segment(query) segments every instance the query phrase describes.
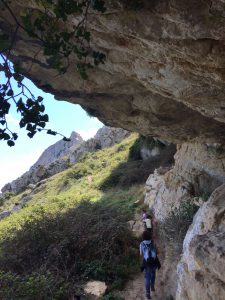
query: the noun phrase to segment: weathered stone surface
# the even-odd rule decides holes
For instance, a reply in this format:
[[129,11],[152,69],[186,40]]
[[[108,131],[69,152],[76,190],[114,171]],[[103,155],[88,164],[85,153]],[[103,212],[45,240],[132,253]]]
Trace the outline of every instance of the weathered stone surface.
[[103,296],[107,288],[105,282],[99,281],[90,281],[88,282],[87,282],[84,288],[84,290],[88,295],[88,299],[92,300],[98,299],[102,296]]
[[[107,57],[105,64],[90,70],[88,81],[83,81],[76,72],[74,66],[74,57],[70,61],[71,66],[66,74],[62,76],[55,76],[56,72],[48,67],[46,60],[39,48],[39,43],[26,36],[19,30],[14,50],[11,54],[12,59],[22,61],[25,74],[35,81],[38,86],[54,94],[57,98],[64,99],[73,103],[80,103],[84,108],[88,108],[103,121],[108,124],[144,134],[159,137],[177,142],[197,138],[210,141],[220,141],[225,139],[225,97],[224,93],[225,81],[224,71],[225,67],[225,31],[224,0],[209,1],[189,0],[191,1],[171,0],[143,1],[143,8],[139,10],[129,9],[129,1],[122,0],[118,1],[107,1],[108,11],[104,14],[90,13],[88,25],[93,37],[91,44],[94,48],[104,52]],[[0,23],[2,28],[13,35],[15,26],[14,21],[5,11],[0,13]],[[18,17],[21,6],[35,6],[33,1],[17,1],[12,2],[12,8]],[[75,17],[72,21],[76,22]]]
[[[88,81],[81,80],[74,70],[75,59],[71,59],[71,67],[65,75],[56,77],[56,72],[49,68],[37,42],[23,35],[20,30],[11,59],[23,61],[24,73],[40,87],[56,95],[57,98],[80,104],[106,123],[118,127],[122,127],[131,131],[137,131],[147,136],[159,137],[163,139],[178,142],[193,140],[200,142],[196,145],[188,143],[182,146],[178,152],[174,169],[166,175],[161,174],[154,184],[152,178],[149,183],[153,188],[148,190],[150,202],[156,204],[155,211],[157,216],[163,219],[173,203],[178,206],[181,198],[205,192],[210,193],[224,181],[224,161],[223,154],[219,157],[214,153],[210,156],[208,150],[218,148],[211,142],[224,143],[225,139],[225,29],[224,0],[207,1],[191,0],[187,1],[177,0],[144,1],[144,8],[139,11],[128,9],[129,1],[107,1],[109,8],[106,14],[90,14],[89,25],[93,38],[91,43],[93,47],[105,53],[107,57],[106,63],[90,70]],[[176,300],[224,299],[224,257],[220,254],[224,252],[224,186],[216,190],[211,198],[199,211],[185,240],[183,258],[178,268],[179,282]],[[15,26],[6,12],[0,12],[0,26],[10,33],[10,21]],[[17,15],[20,7],[33,4],[29,1],[13,1],[14,10]],[[172,278],[173,283],[167,291],[175,291],[176,279]],[[165,282],[172,279],[165,276]],[[182,190],[184,185],[186,192]]]
[[206,300],[213,299],[223,300],[225,297],[225,278],[224,274],[225,258],[224,254],[225,252],[225,219],[224,215],[225,211],[224,201],[225,193],[225,185],[223,185],[214,191],[208,202],[205,203],[199,210],[194,219],[194,221],[187,234],[184,243],[184,251],[182,259],[178,267],[178,273],[179,279],[176,300],[198,300],[202,299]]
[[70,139],[72,140],[68,142],[61,140],[52,145],[45,150],[37,161],[34,165],[30,167],[29,171],[26,172],[21,176],[12,182],[7,184],[2,188],[2,192],[4,193],[8,191],[18,192],[22,191],[26,187],[31,184],[33,185],[43,179],[51,176],[65,169],[68,165],[68,159],[65,158],[68,154],[72,152],[72,150],[77,148],[79,144],[83,141],[79,134],[72,132]]
[[165,175],[159,175],[157,170],[152,174],[150,175],[146,183],[145,192],[145,198],[144,202],[152,209],[157,220],[163,221],[170,212],[174,208],[179,206],[182,201],[188,201],[190,198],[190,187],[188,183],[183,182],[183,184],[174,188],[167,188],[165,181]]
[[97,142],[100,148],[105,148],[113,146],[115,144],[120,142],[128,136],[131,133],[127,131],[120,128],[116,128],[104,126],[98,130],[94,138]]
[[[163,299],[163,295],[171,294],[175,298],[177,285],[177,280],[179,280],[179,287],[177,293],[177,300],[223,299],[224,295],[224,284],[220,274],[224,274],[224,268],[225,264],[221,253],[224,253],[224,232],[225,227],[224,212],[225,208],[223,194],[215,196],[217,200],[211,200],[204,202],[209,195],[219,186],[225,182],[224,157],[224,151],[222,145],[193,143],[186,143],[181,146],[179,146],[175,156],[175,165],[169,171],[163,168],[155,171],[155,173],[150,175],[146,183],[145,203],[153,210],[157,221],[162,224],[170,212],[184,202],[194,201],[197,205],[201,207],[197,215],[194,220],[193,228],[187,233],[184,244],[184,252],[182,261],[178,267],[178,272],[177,277],[174,271],[179,260],[179,256],[182,252],[177,253],[175,240],[173,244],[173,248],[169,247],[168,242],[163,240],[163,235],[156,235],[157,243],[159,243],[161,250],[163,268],[162,270],[161,279],[164,283],[161,289],[162,294],[160,299]],[[220,229],[216,229],[216,223]]]
[[185,143],[178,147],[178,150],[175,155],[175,160],[176,162],[172,172],[168,177],[168,181],[174,182],[174,185],[179,185],[181,182],[186,181],[192,186],[192,191],[190,192],[194,195],[200,196],[204,194],[207,195],[211,194],[216,188],[225,182],[225,146],[221,144],[192,143],[191,143]]
[[194,197],[202,198],[206,198],[219,186],[225,182],[225,149],[223,145],[219,144],[191,143],[185,143],[178,147],[178,149],[175,155],[175,166],[168,172],[162,168],[158,170],[153,174],[150,175],[146,183],[145,203],[154,208],[154,211],[157,219],[163,220],[172,208],[173,207],[178,207],[180,203]]
[[70,141],[65,141],[61,140],[50,146],[45,150],[37,161],[33,166],[34,168],[37,166],[44,165],[46,166],[54,162],[60,158],[65,156],[71,152],[71,147],[75,147],[82,143],[83,141],[82,137],[77,133],[76,132],[72,132],[70,137]]

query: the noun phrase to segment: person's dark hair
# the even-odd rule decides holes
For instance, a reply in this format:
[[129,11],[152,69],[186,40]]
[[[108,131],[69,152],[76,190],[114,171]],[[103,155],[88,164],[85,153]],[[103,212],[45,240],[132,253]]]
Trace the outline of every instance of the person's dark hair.
[[146,213],[146,210],[144,209],[142,209],[142,212]]
[[146,219],[152,219],[151,215],[149,214],[147,214],[146,217]]
[[152,238],[151,232],[147,231],[144,231],[142,235],[142,239],[145,240],[151,240]]

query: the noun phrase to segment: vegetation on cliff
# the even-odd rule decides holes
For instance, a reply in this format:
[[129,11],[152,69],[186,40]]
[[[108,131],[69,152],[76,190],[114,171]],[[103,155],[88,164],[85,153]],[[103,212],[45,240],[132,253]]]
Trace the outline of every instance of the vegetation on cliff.
[[[145,176],[135,178],[133,172],[137,172],[143,162],[128,161],[130,148],[136,140],[137,135],[132,135],[121,143],[110,148],[90,153],[84,155],[80,162],[64,171],[38,184],[34,190],[28,190],[21,194],[13,196],[4,203],[4,209],[11,206],[17,202],[26,194],[33,198],[18,212],[13,214],[0,222],[0,276],[1,284],[0,299],[66,299],[70,296],[82,292],[81,283],[91,279],[105,280],[109,286],[109,290],[121,286],[137,267],[137,246],[136,241],[127,227],[127,222],[132,216],[135,210],[135,201],[142,198],[143,187],[142,183],[146,180]],[[120,170],[121,164],[127,165],[126,183],[122,173],[117,179],[110,179],[113,170]]]

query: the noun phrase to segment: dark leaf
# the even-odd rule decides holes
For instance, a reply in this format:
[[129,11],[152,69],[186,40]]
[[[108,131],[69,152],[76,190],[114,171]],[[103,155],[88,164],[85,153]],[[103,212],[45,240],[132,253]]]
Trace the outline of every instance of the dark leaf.
[[11,147],[15,145],[14,141],[10,140],[7,141],[8,146],[10,146]]
[[63,141],[67,141],[68,142],[72,140],[69,138],[64,137],[63,140]]
[[10,138],[9,134],[8,134],[4,132],[3,135],[4,140],[9,140]]
[[38,125],[39,126],[43,128],[47,125],[46,124],[45,122],[39,122]]
[[11,89],[7,92],[7,96],[13,96],[14,93],[12,89]]
[[54,135],[58,134],[56,132],[49,129],[47,132],[47,134]]
[[18,136],[16,133],[12,133],[13,139],[16,140],[17,140]]
[[49,120],[49,118],[47,114],[46,114],[42,116],[41,115],[41,119],[40,117],[41,121],[46,122],[50,121]]

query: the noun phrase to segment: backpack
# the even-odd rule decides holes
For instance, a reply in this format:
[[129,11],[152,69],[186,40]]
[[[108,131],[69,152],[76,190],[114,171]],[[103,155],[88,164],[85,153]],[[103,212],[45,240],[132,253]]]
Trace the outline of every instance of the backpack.
[[143,251],[148,251],[148,256],[147,260],[145,259],[144,259],[147,266],[155,266],[157,257],[156,250],[156,249],[152,241],[151,242],[150,244],[145,244],[144,242],[144,248],[145,250]]

